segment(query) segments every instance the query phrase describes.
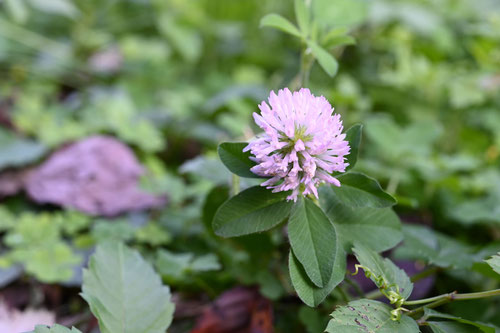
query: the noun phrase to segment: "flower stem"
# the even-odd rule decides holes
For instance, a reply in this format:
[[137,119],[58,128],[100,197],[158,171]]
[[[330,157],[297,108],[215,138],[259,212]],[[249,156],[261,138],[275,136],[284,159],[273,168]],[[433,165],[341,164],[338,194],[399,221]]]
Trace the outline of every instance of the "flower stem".
[[240,191],[240,179],[238,175],[232,174],[232,189],[233,195],[237,195]]
[[430,298],[413,301],[408,301],[404,302],[404,305],[414,305],[431,303],[415,309],[406,314],[411,315],[424,311],[424,307],[430,308],[434,308],[452,301],[461,300],[467,300],[483,298],[496,296],[500,296],[500,289],[471,293],[458,294],[454,292]]

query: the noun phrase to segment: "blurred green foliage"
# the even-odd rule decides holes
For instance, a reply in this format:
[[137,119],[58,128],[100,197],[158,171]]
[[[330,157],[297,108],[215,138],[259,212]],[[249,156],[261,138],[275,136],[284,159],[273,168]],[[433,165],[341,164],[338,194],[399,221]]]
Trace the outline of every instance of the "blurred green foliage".
[[[217,208],[228,196],[232,177],[216,157],[215,146],[222,140],[246,141],[254,135],[251,116],[270,91],[294,83],[301,65],[301,48],[305,45],[318,54],[308,37],[318,28],[322,50],[339,63],[338,72],[313,65],[308,85],[316,95],[324,94],[342,116],[346,126],[362,122],[365,136],[356,170],[373,174],[398,201],[397,211],[404,220],[423,221],[437,231],[405,228],[404,235],[410,240],[396,252],[398,258],[416,259],[454,270],[437,275],[436,292],[449,292],[450,286],[470,290],[498,285],[489,268],[480,262],[500,249],[500,4],[497,0],[313,0],[309,15],[294,12],[293,1],[211,0],[4,0],[0,2],[0,123],[9,125],[0,131],[0,170],[35,162],[64,143],[96,133],[111,134],[130,145],[148,170],[140,183],[150,192],[168,194],[169,202],[164,208],[150,213],[131,214],[114,220],[90,218],[74,212],[56,210],[52,207],[36,207],[22,195],[2,200],[0,212],[2,254],[0,260],[3,268],[20,262],[30,276],[47,283],[71,281],[74,266],[82,264],[82,254],[102,239],[115,238],[136,246],[175,290],[203,292],[213,296],[235,284],[258,285],[262,293],[275,301],[278,332],[303,332],[300,321],[313,333],[323,320],[302,306],[278,301],[292,291],[286,267],[286,238],[280,230],[221,241],[208,226]],[[498,302],[486,303],[480,314],[459,303],[450,308],[454,314],[500,325]],[[301,39],[267,27],[259,28],[263,16],[276,13],[306,32]],[[333,293],[318,311],[324,319],[341,296]],[[259,183],[241,179],[241,189]],[[308,26],[309,18],[314,16],[317,27]],[[300,309],[298,318],[287,315]]]

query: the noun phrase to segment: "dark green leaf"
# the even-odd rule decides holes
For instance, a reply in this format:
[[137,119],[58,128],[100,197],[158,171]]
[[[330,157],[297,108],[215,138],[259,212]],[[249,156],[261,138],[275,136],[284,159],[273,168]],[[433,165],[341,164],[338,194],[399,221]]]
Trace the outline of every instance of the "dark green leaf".
[[[477,328],[481,331],[487,333],[495,333],[496,329],[494,325],[490,325],[463,319],[459,317],[454,316],[438,312],[428,308],[424,308],[424,317],[428,319],[431,318],[449,319],[460,323],[472,326]],[[468,331],[476,331],[471,329]],[[444,331],[447,332],[449,331]]]
[[345,277],[346,265],[346,256],[340,242],[336,242],[337,246],[335,260],[331,277],[327,284],[322,289],[313,284],[308,277],[303,267],[294,255],[292,251],[290,251],[289,260],[289,267],[292,284],[301,300],[307,305],[311,307],[315,307],[319,305]]
[[250,167],[251,168],[256,165],[256,164],[248,158],[251,156],[250,152],[243,152],[243,149],[249,144],[242,142],[224,142],[219,145],[218,149],[218,153],[221,160],[228,169],[235,174],[241,177],[252,178],[259,178],[259,176],[250,171]]
[[316,43],[309,40],[308,45],[312,53],[320,65],[325,71],[329,76],[334,77],[338,70],[338,63],[336,59],[331,54]]
[[429,321],[428,324],[434,333],[479,333],[482,331],[477,328],[467,325],[459,323],[454,322],[438,321]]
[[290,194],[286,192],[272,193],[271,191],[260,186],[256,186],[247,189],[225,202],[216,212],[212,225],[216,234],[223,237],[229,237],[240,236],[262,231],[269,230],[286,219],[290,213],[293,203],[285,198]]
[[295,36],[303,38],[300,32],[295,25],[294,25],[289,21],[283,17],[277,14],[268,14],[261,19],[260,23],[260,27],[273,27]]
[[320,201],[325,213],[335,225],[340,241],[347,247],[355,242],[359,242],[363,244],[377,252],[380,252],[392,248],[402,240],[402,236],[400,220],[391,208],[373,208],[369,207],[361,208],[353,208],[342,204],[335,195],[331,187],[324,186],[320,188]]
[[363,245],[358,243],[356,243],[353,251],[359,263],[371,272],[375,276],[369,276],[377,285],[377,287],[382,287],[376,283],[376,277],[382,277],[387,287],[387,289],[395,292],[402,296],[405,300],[410,296],[413,289],[413,285],[406,273],[395,265],[392,261],[387,258],[383,258],[377,253]]
[[401,317],[400,321],[392,321],[390,311],[393,309],[388,305],[377,301],[365,299],[350,302],[345,306],[338,307],[331,315],[331,319],[326,329],[327,333],[353,333],[366,332],[389,333],[420,333],[417,323],[411,318],[405,315]]
[[313,283],[319,287],[325,286],[331,278],[333,266],[335,258],[337,236],[333,224],[318,206],[311,200],[300,197],[291,210],[288,226],[288,234],[292,250],[295,256],[303,266],[307,274]]
[[379,183],[374,179],[363,174],[351,172],[337,177],[341,184],[341,187],[331,186],[332,190],[340,201],[347,206],[359,208],[365,207],[382,208],[392,206],[396,204],[396,200],[382,189]]
[[347,161],[349,165],[346,169],[346,171],[352,169],[355,165],[357,161],[359,149],[361,143],[362,135],[363,124],[356,124],[348,129],[346,133],[346,139],[349,143],[350,148],[350,152],[347,157]]
[[122,243],[115,242],[98,245],[95,252],[90,259],[88,269],[84,270],[83,276],[82,297],[88,302],[92,312],[98,320],[101,333],[164,333],[171,323],[175,306],[172,302],[169,287],[163,285],[160,278],[151,267],[140,255],[137,251],[129,249]]

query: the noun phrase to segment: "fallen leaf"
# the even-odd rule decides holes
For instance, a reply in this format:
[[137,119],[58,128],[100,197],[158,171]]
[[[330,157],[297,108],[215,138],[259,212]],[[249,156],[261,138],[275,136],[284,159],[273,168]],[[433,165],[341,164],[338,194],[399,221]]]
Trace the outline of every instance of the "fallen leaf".
[[152,195],[144,192],[138,188],[138,181],[143,169],[128,146],[112,137],[102,136],[92,136],[65,147],[55,152],[42,164],[31,173],[26,184],[26,189],[30,197],[38,203],[48,203],[78,210],[89,215],[115,216],[125,212],[141,210],[163,205],[166,200],[162,197]]

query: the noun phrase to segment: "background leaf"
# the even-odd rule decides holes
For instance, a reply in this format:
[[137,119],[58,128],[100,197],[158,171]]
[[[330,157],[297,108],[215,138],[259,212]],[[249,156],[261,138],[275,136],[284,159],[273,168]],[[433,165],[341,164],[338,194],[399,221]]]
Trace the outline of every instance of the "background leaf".
[[495,333],[496,329],[493,325],[489,325],[481,323],[468,320],[458,317],[451,315],[445,314],[425,307],[424,312],[424,317],[428,319],[431,318],[449,319],[463,324],[469,325],[469,328],[471,328],[470,326],[476,327],[483,332],[488,333]]
[[300,32],[295,25],[294,25],[289,21],[283,17],[277,14],[268,14],[261,19],[260,24],[261,27],[273,27],[295,36],[302,37]]
[[493,269],[493,270],[499,274],[500,274],[500,251],[499,253],[491,257],[490,259],[486,260],[485,260]]
[[353,168],[356,164],[359,152],[359,147],[361,143],[362,138],[362,134],[363,124],[356,124],[348,129],[346,132],[346,139],[349,143],[350,148],[350,152],[347,158],[347,162],[350,165],[346,168],[346,172],[347,171]]
[[308,6],[305,1],[306,0],[295,0],[294,7],[297,20],[300,30],[303,34],[306,37],[309,33],[310,17],[310,11]]
[[46,146],[37,142],[28,139],[18,138],[0,129],[0,170],[7,167],[15,167],[22,166],[35,161],[42,157],[47,150]]
[[224,203],[216,212],[212,225],[216,234],[223,237],[229,237],[240,236],[262,231],[269,230],[286,219],[290,212],[294,202],[286,201],[287,192],[272,193],[271,191],[260,186],[254,186],[241,192]]
[[396,200],[389,194],[384,191],[376,180],[361,173],[357,173],[351,172],[337,177],[341,184],[341,187],[331,186],[332,190],[340,201],[344,204],[353,207],[360,208],[364,207],[381,208],[392,206],[396,204]]
[[307,274],[313,283],[319,287],[322,287],[327,284],[331,277],[336,254],[336,247],[337,236],[333,224],[318,206],[311,199],[299,197],[298,201],[294,204],[290,214],[288,225],[288,234],[292,250],[295,256],[303,266]]
[[171,296],[169,286],[163,286],[160,278],[138,252],[130,249],[122,243],[112,242],[98,245],[95,252],[90,259],[89,268],[84,271],[82,291],[82,297],[88,302],[92,312],[98,319],[101,332],[106,333],[164,333],[171,323],[175,306],[170,300]]
[[218,153],[221,160],[228,169],[235,174],[241,177],[252,178],[259,178],[261,177],[250,171],[249,169],[256,165],[253,161],[249,159],[252,153],[248,152],[243,152],[243,149],[249,144],[244,142],[226,142],[220,144],[218,148]]
[[390,312],[392,308],[385,304],[377,301],[365,299],[349,302],[348,305],[338,307],[331,315],[331,319],[326,329],[327,333],[336,333],[340,332],[345,333],[371,332],[384,333],[419,333],[420,331],[416,322],[410,317],[403,315],[400,321],[392,321]]
[[32,333],[80,333],[82,332],[72,326],[72,329],[69,329],[63,326],[56,324],[54,326],[50,327],[43,325],[37,325]]

